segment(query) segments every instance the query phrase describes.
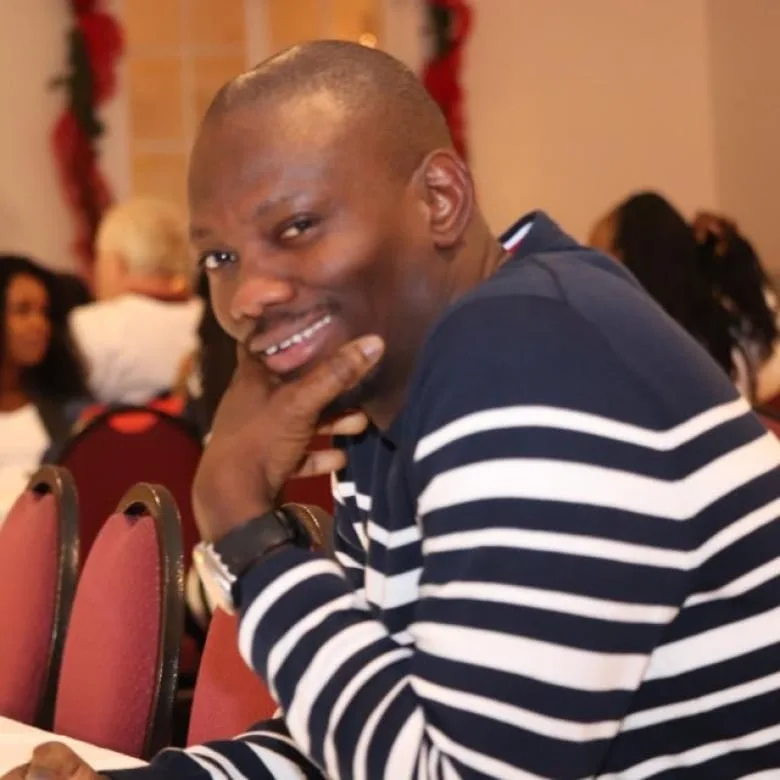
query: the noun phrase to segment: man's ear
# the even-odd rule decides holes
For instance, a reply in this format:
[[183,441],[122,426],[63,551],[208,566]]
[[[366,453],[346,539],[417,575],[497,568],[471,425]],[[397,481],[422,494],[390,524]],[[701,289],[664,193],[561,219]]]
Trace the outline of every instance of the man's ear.
[[469,171],[465,164],[453,150],[443,149],[430,153],[419,167],[420,184],[428,209],[429,228],[434,244],[441,249],[449,249],[459,243],[472,216],[475,203],[474,185]]

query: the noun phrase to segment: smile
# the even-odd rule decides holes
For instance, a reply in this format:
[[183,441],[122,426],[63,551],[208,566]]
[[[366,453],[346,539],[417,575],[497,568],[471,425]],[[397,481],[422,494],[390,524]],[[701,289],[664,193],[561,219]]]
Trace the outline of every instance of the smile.
[[310,340],[321,330],[329,325],[333,318],[328,314],[307,327],[297,332],[286,339],[263,350],[261,354],[266,357],[271,357],[277,354],[282,353],[294,346]]

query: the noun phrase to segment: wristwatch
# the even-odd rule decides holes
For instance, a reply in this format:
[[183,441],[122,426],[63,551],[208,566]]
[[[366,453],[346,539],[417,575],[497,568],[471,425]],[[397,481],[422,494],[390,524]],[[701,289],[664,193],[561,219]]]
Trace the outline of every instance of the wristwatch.
[[210,602],[232,615],[239,605],[238,583],[241,576],[275,550],[288,544],[305,549],[322,545],[322,535],[316,515],[303,505],[288,504],[249,520],[232,530],[217,542],[201,542],[193,549],[193,562]]

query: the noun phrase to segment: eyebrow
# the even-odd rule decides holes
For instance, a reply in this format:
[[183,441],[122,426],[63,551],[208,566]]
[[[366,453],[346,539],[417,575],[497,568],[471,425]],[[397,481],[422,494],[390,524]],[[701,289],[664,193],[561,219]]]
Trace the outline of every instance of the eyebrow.
[[[257,205],[252,211],[250,215],[245,222],[250,222],[266,214],[270,211],[279,206],[299,198],[304,193],[301,191],[294,192],[268,198]],[[191,225],[189,233],[190,239],[194,241],[209,238],[214,232],[203,226]]]

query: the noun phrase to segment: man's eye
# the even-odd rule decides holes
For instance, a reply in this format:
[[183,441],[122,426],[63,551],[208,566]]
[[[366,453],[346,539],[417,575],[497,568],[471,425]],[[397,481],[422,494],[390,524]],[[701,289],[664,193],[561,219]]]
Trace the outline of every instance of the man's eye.
[[298,217],[290,223],[281,231],[279,235],[282,240],[292,240],[302,235],[314,226],[314,219],[307,217]]
[[237,253],[221,251],[216,251],[202,254],[199,261],[201,267],[207,270],[216,270],[225,265],[236,262],[237,258]]

